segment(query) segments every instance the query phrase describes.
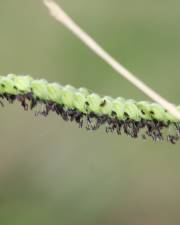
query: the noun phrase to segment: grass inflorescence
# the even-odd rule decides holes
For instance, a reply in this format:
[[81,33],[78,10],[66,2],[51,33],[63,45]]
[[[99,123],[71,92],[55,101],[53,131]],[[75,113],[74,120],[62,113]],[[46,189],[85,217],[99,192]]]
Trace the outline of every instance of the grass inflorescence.
[[[49,83],[45,80],[35,80],[29,76],[19,76],[12,74],[5,76],[0,76],[0,99],[6,99],[10,104],[17,100],[22,105],[25,110],[34,109],[38,104],[43,105],[43,108],[37,113],[46,116],[52,111],[59,115],[66,121],[74,121],[78,123],[80,127],[85,127],[89,130],[96,130],[104,124],[107,133],[111,132],[119,134],[124,133],[133,138],[136,138],[141,135],[145,139],[149,136],[155,141],[160,141],[167,140],[174,144],[180,137],[180,121],[177,119],[158,104],[145,101],[126,100],[122,97],[114,98],[107,96],[103,97],[95,93],[90,92],[85,88],[81,88],[77,89],[70,85],[62,86],[57,83]],[[176,108],[180,111],[180,106]],[[3,105],[2,100],[0,105]]]

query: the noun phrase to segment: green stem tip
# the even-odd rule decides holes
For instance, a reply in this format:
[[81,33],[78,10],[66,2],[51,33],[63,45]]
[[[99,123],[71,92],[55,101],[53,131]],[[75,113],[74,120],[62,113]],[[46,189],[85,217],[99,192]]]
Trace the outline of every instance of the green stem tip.
[[[128,136],[135,138],[141,133],[143,138],[149,136],[155,141],[166,139],[172,143],[175,143],[180,137],[180,121],[177,119],[158,104],[145,101],[137,101],[130,99],[127,100],[121,97],[113,98],[109,96],[101,96],[95,93],[90,92],[87,88],[81,88],[77,89],[70,85],[63,86],[57,83],[48,83],[45,79],[35,80],[29,76],[19,76],[12,74],[5,76],[0,76],[0,97],[7,100],[11,103],[17,100],[21,103],[25,110],[34,108],[38,104],[42,104],[46,107],[38,114],[47,115],[51,111],[55,112],[67,121],[76,121],[81,128],[85,123],[85,127],[89,130],[97,130],[101,125],[105,124],[107,132],[115,132],[120,135],[123,130]],[[180,112],[180,105],[176,107]]]

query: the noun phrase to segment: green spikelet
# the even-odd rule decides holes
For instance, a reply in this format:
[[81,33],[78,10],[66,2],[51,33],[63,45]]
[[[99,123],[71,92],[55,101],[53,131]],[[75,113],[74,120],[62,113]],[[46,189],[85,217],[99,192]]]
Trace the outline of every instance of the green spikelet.
[[[55,112],[65,120],[76,121],[81,126],[85,124],[86,128],[94,130],[98,129],[100,125],[105,124],[107,132],[115,132],[119,134],[123,131],[129,136],[136,138],[142,129],[144,132],[143,137],[150,136],[155,141],[164,139],[163,131],[173,127],[173,134],[169,133],[166,137],[171,143],[175,143],[180,137],[180,121],[179,121],[162,107],[156,103],[152,103],[147,101],[136,101],[131,99],[127,100],[121,97],[114,98],[107,96],[103,97],[95,93],[90,92],[85,88],[81,88],[77,89],[70,85],[63,86],[57,83],[48,83],[45,79],[35,80],[29,76],[19,76],[12,74],[5,76],[0,76],[0,96],[2,99],[6,99],[10,102],[16,100],[20,101],[22,106],[26,109],[33,109],[36,105],[40,103],[45,105],[44,110],[41,114],[48,115],[49,111]],[[180,105],[176,107],[180,112]]]

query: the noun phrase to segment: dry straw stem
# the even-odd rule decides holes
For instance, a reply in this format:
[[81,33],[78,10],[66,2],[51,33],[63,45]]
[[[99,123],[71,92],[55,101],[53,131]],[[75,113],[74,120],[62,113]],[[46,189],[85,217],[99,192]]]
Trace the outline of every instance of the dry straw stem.
[[140,80],[116,60],[101,47],[95,40],[79,27],[79,25],[74,22],[72,18],[67,15],[64,11],[58,4],[51,0],[43,0],[45,6],[49,9],[50,13],[55,19],[61,23],[67,28],[75,35],[86,45],[95,53],[114,69],[116,71],[125,78],[138,88],[153,100],[160,104],[163,107],[167,110],[178,119],[180,119],[180,113],[173,104],[172,104],[162,97],[152,89],[143,82]]

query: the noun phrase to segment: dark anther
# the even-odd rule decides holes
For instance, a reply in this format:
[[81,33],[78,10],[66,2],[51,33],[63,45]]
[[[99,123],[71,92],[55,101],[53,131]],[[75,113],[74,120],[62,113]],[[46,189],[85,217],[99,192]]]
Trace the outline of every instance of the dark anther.
[[114,111],[112,111],[111,113],[111,117],[112,115],[113,117],[117,115],[118,114]]
[[177,136],[169,135],[168,134],[167,140],[171,142],[172,144],[176,144],[176,143],[178,139],[178,137]]
[[145,114],[145,113],[142,109],[141,112],[144,116]]
[[106,100],[105,99],[100,103],[100,107],[104,107],[106,104]]
[[30,103],[30,109],[32,110],[37,104],[37,100],[36,99],[32,97]]
[[26,97],[22,95],[23,96],[19,95],[17,96],[17,100],[19,100],[20,101],[22,106],[24,109],[25,110],[27,111],[28,109],[28,104],[26,102]]
[[85,103],[88,107],[89,106],[89,102],[86,101]]
[[124,112],[124,116],[128,118],[129,118],[129,114],[126,112]]

